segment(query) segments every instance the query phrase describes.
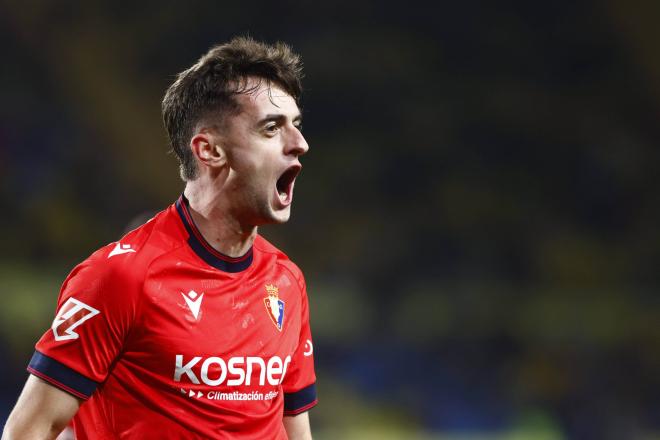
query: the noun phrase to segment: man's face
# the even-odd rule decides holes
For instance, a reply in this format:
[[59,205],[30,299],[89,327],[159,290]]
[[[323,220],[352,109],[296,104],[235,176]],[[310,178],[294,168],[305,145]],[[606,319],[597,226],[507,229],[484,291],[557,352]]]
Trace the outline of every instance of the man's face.
[[[295,179],[301,169],[299,157],[308,151],[309,147],[301,133],[301,114],[295,100],[278,86],[273,84],[269,88],[265,80],[253,91],[236,95],[239,111],[235,114],[227,116],[220,138],[227,157],[229,172],[225,184],[230,196],[230,212],[243,224],[256,225],[285,222],[289,219]],[[258,80],[249,78],[247,86],[248,91],[257,84]]]

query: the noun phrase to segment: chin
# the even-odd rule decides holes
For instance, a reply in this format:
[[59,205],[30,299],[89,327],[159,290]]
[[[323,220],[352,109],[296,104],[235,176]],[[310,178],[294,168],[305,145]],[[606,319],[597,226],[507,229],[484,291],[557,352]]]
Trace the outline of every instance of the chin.
[[265,213],[264,211],[261,216],[261,220],[257,222],[257,226],[271,224],[281,224],[285,223],[289,220],[291,212],[290,207],[286,207],[288,208],[275,210],[271,208],[267,209]]
[[278,212],[274,212],[272,218],[272,223],[281,224],[285,223],[289,220],[291,212],[290,207],[286,209]]

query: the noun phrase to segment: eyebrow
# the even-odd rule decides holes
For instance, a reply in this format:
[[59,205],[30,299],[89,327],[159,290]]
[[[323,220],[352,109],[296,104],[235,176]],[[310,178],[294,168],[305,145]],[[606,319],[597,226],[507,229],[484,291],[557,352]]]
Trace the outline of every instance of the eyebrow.
[[[269,114],[262,118],[259,122],[259,124],[263,124],[263,123],[272,121],[280,123],[284,122],[287,118],[285,115],[281,114]],[[303,114],[299,113],[293,118],[293,122],[301,122],[302,120],[302,115]]]

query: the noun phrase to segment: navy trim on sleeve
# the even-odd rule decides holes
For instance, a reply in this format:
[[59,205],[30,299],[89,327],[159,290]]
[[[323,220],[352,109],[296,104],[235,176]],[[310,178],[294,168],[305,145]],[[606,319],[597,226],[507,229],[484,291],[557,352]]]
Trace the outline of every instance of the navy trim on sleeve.
[[98,383],[84,376],[59,362],[58,361],[43,354],[36,350],[31,359],[27,370],[32,374],[52,384],[77,397],[84,399],[88,399],[96,389]]
[[314,383],[294,393],[284,393],[284,413],[287,415],[293,415],[298,414],[307,410],[314,406],[317,402],[316,388]]

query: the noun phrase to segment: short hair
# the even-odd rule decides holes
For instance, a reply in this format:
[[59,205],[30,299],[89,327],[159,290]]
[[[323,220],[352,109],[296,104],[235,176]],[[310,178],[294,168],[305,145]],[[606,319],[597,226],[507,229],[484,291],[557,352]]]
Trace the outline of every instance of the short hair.
[[293,52],[289,46],[281,42],[271,45],[256,41],[249,37],[236,37],[227,43],[214,46],[191,67],[178,74],[176,80],[168,87],[162,102],[162,117],[171,148],[179,160],[181,178],[185,181],[194,180],[198,174],[196,162],[189,144],[195,126],[209,115],[222,122],[224,117],[239,110],[235,95],[253,91],[247,88],[247,78],[252,77],[266,81],[269,87],[273,83],[280,87],[299,103],[302,90],[302,63],[299,56]]

